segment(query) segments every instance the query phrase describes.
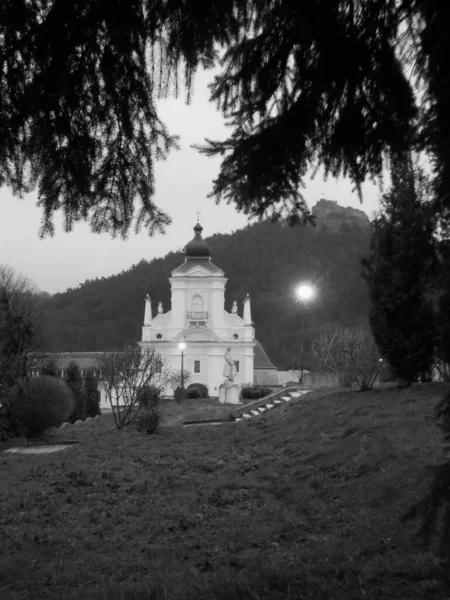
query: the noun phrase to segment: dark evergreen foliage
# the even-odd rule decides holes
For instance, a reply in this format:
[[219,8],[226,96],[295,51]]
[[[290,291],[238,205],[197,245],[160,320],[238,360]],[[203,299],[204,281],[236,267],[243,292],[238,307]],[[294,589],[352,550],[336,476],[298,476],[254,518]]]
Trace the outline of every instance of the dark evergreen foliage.
[[209,155],[225,155],[219,176],[214,183],[214,197],[235,202],[238,208],[248,214],[284,216],[295,224],[306,209],[300,190],[307,172],[312,166],[323,165],[327,174],[349,176],[358,189],[368,176],[379,177],[382,172],[382,155],[387,149],[398,151],[408,147],[412,124],[416,113],[412,89],[404,74],[395,50],[400,15],[394,8],[394,3],[383,0],[361,0],[357,2],[258,2],[246,32],[227,47],[221,61],[222,71],[213,82],[211,97],[231,122],[233,132],[225,142],[209,141],[202,151]]
[[370,257],[363,261],[365,277],[368,281],[372,303],[370,321],[373,334],[381,354],[387,361],[395,376],[409,384],[418,376],[430,372],[433,360],[435,328],[432,303],[426,296],[429,284],[436,270],[436,261],[433,238],[434,222],[430,208],[430,202],[426,200],[427,190],[426,181],[419,176],[414,182],[413,170],[408,158],[400,160],[393,171],[392,188],[383,198],[383,211],[373,223],[373,228]]
[[[225,308],[230,311],[234,298],[238,301],[240,315],[242,310],[242,302],[248,291],[252,299],[252,316],[256,326],[256,334],[271,358],[280,368],[292,363],[293,356],[299,363],[300,342],[299,337],[301,314],[294,292],[296,285],[304,280],[312,280],[319,289],[305,319],[305,368],[311,365],[310,342],[321,331],[340,326],[364,325],[368,323],[369,303],[366,284],[361,276],[360,260],[368,253],[369,231],[354,225],[340,231],[330,231],[320,222],[317,227],[292,228],[266,221],[254,224],[231,234],[217,234],[207,239],[213,250],[212,261],[223,269],[228,279],[225,298]],[[76,288],[53,296],[46,304],[46,334],[53,351],[104,351],[120,349],[141,339],[145,295],[150,292],[155,315],[157,303],[162,300],[165,311],[170,310],[170,288],[168,279],[171,271],[182,263],[185,257],[180,253],[172,253],[149,262],[144,261],[115,276],[88,281]],[[186,243],[191,237],[187,229]]]
[[[211,98],[228,118],[232,133],[226,141],[207,141],[204,152],[223,156],[221,171],[214,185],[213,196],[235,203],[238,209],[255,216],[286,216],[292,224],[309,215],[300,191],[307,168],[323,164],[330,174],[347,174],[359,189],[365,178],[381,176],[383,152],[404,150],[416,142],[434,153],[438,187],[443,205],[449,207],[449,78],[442,77],[449,45],[447,27],[450,8],[438,0],[344,0],[289,2],[250,0],[212,0],[205,5],[192,0],[30,0],[4,0],[0,5],[0,185],[7,184],[19,195],[37,187],[43,212],[42,235],[53,233],[53,212],[62,210],[68,231],[77,220],[89,219],[93,230],[125,235],[133,222],[144,225],[150,233],[162,229],[171,219],[154,204],[154,161],[165,156],[176,143],[159,119],[156,109],[156,98],[180,89],[179,74],[183,71],[188,100],[197,66],[221,68],[211,88]],[[404,73],[412,61],[426,86],[421,119],[417,119],[411,78]],[[407,38],[412,60],[399,59],[402,38]]]
[[49,359],[44,362],[42,369],[42,375],[44,375],[56,377],[57,375],[57,370],[58,372],[56,361],[53,359]]
[[50,376],[42,376],[43,377],[22,378],[13,386],[8,395],[8,402],[14,421],[18,423],[21,433],[28,437],[36,437],[42,435],[49,427],[59,426],[67,419],[74,409],[75,402],[72,392],[64,381]]
[[186,390],[182,388],[179,387],[175,389],[174,394],[174,398],[177,403],[179,403],[185,399],[186,397]]
[[83,382],[80,369],[76,362],[73,360],[65,371],[65,381],[71,390],[75,399],[75,406],[69,420],[73,423],[79,420],[83,420],[87,417],[86,410],[86,397],[83,388]]
[[148,408],[140,413],[137,417],[136,422],[136,427],[141,433],[145,433],[150,435],[155,433],[158,429],[161,421],[161,413],[159,408],[156,404]]
[[204,384],[198,383],[191,383],[186,389],[186,396],[188,399],[197,398],[209,398],[209,394],[208,389]]
[[100,407],[100,392],[98,389],[98,381],[92,369],[88,369],[84,376],[83,385],[83,391],[86,413],[86,417],[94,417],[101,414]]
[[438,292],[436,316],[436,356],[438,360],[447,365],[450,365],[450,244],[449,240],[442,240],[438,247],[439,259],[439,271],[437,281]]
[[249,385],[244,385],[241,389],[241,399],[250,400],[256,400],[267,396],[272,393],[273,389],[264,386],[260,387]]

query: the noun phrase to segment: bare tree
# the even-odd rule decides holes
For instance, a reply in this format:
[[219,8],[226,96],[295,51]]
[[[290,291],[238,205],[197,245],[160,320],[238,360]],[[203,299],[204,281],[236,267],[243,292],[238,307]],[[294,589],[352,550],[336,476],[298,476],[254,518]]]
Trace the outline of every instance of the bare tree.
[[122,431],[134,420],[141,408],[139,397],[139,390],[152,386],[157,389],[162,389],[166,386],[169,376],[169,371],[161,356],[153,349],[142,349],[138,347],[130,347],[120,352],[108,352],[100,356],[98,364],[101,374],[101,384],[109,401],[117,428]]
[[27,375],[30,356],[42,347],[43,343],[42,321],[42,306],[38,290],[30,280],[14,271],[10,266],[0,264],[0,386],[10,387],[18,377]]
[[450,382],[450,365],[443,360],[435,356],[433,367],[433,375],[437,375],[439,379],[445,382]]
[[330,333],[322,333],[312,344],[312,354],[323,370],[332,372],[340,375],[341,381],[350,385],[356,384],[361,391],[371,389],[380,371],[381,363],[377,347],[369,329],[364,327],[355,327],[353,328],[340,328]]
[[169,377],[168,382],[174,393],[177,388],[181,387],[181,384],[186,385],[191,378],[191,372],[187,370],[183,370],[183,378],[182,376],[181,368],[180,370],[175,370],[171,371]]

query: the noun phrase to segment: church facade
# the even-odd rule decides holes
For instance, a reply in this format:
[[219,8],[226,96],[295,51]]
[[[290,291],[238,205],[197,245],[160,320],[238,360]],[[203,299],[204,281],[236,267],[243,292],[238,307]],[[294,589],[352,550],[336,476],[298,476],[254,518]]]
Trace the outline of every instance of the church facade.
[[[210,397],[218,397],[219,387],[224,382],[224,355],[229,347],[236,369],[235,381],[240,384],[254,382],[254,347],[258,344],[255,340],[255,332],[251,317],[251,302],[248,294],[241,307],[242,317],[235,301],[229,313],[225,309],[225,288],[227,280],[223,271],[211,261],[211,247],[202,237],[202,227],[198,222],[194,228],[194,239],[185,246],[185,261],[172,271],[169,281],[171,288],[171,310],[165,312],[160,302],[155,315],[152,309],[152,301],[148,295],[145,301],[145,310],[140,347],[155,349],[163,358],[170,369],[180,372],[182,358],[184,370],[190,371],[189,383],[201,383],[207,387]],[[171,395],[174,390],[167,388],[164,393]]]

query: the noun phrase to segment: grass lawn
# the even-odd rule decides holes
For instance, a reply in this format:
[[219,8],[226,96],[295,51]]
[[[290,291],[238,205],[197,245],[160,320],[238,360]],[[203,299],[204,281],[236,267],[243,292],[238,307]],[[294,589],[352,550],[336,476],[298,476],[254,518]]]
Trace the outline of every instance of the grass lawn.
[[450,583],[446,591],[442,578],[448,567],[430,551],[423,551],[413,536],[417,524],[404,527],[398,519],[427,490],[432,465],[442,461],[442,437],[431,418],[436,404],[448,388],[443,384],[427,384],[405,389],[394,388],[361,393],[315,391],[305,398],[292,401],[250,420],[213,427],[180,427],[180,420],[224,416],[230,407],[205,408],[205,401],[191,401],[183,407],[169,402],[165,408],[165,423],[156,435],[145,436],[132,429],[117,433],[110,415],[82,427],[63,428],[54,436],[63,439],[80,439],[80,443],[53,455],[0,454],[0,600],[38,599],[269,600],[324,600],[450,598]]

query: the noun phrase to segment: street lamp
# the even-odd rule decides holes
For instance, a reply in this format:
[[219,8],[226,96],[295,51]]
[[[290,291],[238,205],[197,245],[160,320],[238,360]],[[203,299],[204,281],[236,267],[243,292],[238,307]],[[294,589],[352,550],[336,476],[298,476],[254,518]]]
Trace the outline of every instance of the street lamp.
[[314,288],[311,284],[306,283],[299,285],[296,291],[297,298],[298,298],[301,304],[301,344],[300,353],[301,351],[300,360],[301,375],[300,380],[303,384],[304,368],[304,363],[303,359],[304,351],[304,317],[308,302],[314,298],[315,292]]
[[181,399],[185,399],[184,378],[184,350],[186,346],[185,342],[180,342],[179,344],[179,348],[181,351]]

